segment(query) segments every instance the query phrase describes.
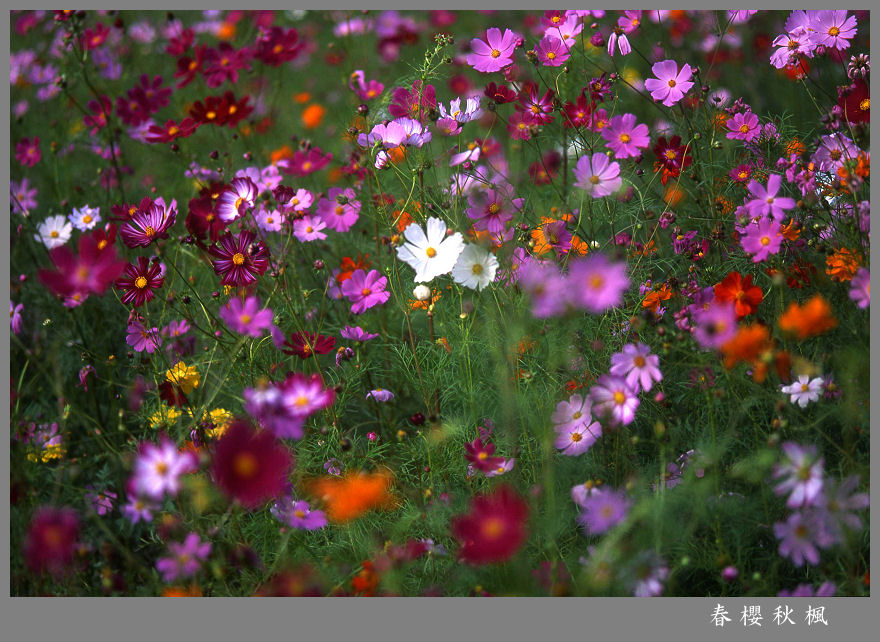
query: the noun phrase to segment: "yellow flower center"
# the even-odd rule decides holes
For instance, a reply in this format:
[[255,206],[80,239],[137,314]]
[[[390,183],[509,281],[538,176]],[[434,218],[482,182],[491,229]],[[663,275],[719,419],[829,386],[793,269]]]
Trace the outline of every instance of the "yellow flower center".
[[870,108],[870,99],[868,98],[864,98],[859,104],[859,109],[862,111],[868,111]]
[[367,296],[371,294],[371,290],[368,288],[363,288],[361,292],[362,296],[366,297]]
[[504,524],[500,518],[494,517],[485,521],[481,530],[486,539],[497,539],[504,533]]
[[91,215],[87,214],[84,217],[83,215],[82,221],[87,224],[92,222],[93,218]]
[[134,282],[135,287],[139,289],[144,289],[147,285],[147,279],[142,276],[138,276]]
[[676,86],[676,82],[674,79],[670,79],[668,82],[668,86],[670,87],[674,87]]
[[149,237],[153,237],[156,233],[155,229],[151,226],[147,226],[144,231],[144,234]]
[[52,238],[58,238],[60,235],[60,233],[56,230],[52,230],[49,236]]
[[556,57],[556,53],[551,51],[547,53],[547,56],[548,60],[554,60]]
[[295,405],[299,407],[303,407],[307,405],[308,403],[308,399],[306,396],[302,395],[298,397],[297,397],[295,401]]
[[582,415],[583,413],[580,411],[578,411],[574,413],[572,417],[574,419],[579,419]]
[[474,263],[471,268],[472,274],[477,275],[481,274],[483,271],[483,266],[478,263]]
[[630,134],[622,133],[624,134],[620,134],[619,138],[621,142],[626,143],[630,142],[631,138]]
[[600,181],[600,179],[598,175],[592,175],[589,180],[590,183],[594,185],[598,184]]
[[742,134],[748,133],[749,129],[749,126],[746,124],[742,124],[739,129],[740,133],[744,133]]
[[307,226],[306,229],[306,233],[310,233],[309,234],[313,232],[313,227],[311,226]]
[[490,54],[492,58],[498,58],[501,54],[501,52],[499,50],[495,49],[493,49]]
[[636,367],[640,368],[644,367],[646,363],[645,359],[642,355],[638,355],[633,359],[633,363]]
[[216,112],[212,111],[207,111],[205,115],[207,119],[211,120],[215,118],[216,118]]
[[490,214],[496,214],[501,210],[500,206],[496,203],[492,203],[489,207],[488,209]]
[[761,245],[766,246],[770,244],[770,238],[767,236],[763,236],[760,240]]
[[294,511],[294,516],[300,519],[304,518],[306,515],[305,511],[301,510],[302,509],[298,509]]
[[177,126],[172,126],[167,130],[168,135],[172,136],[177,134],[180,130]]
[[239,266],[244,264],[245,262],[245,258],[243,254],[241,253],[235,253],[232,258],[232,260],[233,264]]
[[621,391],[616,391],[613,395],[613,400],[617,405],[621,405],[625,402],[626,398],[625,394]]
[[234,471],[239,477],[248,478],[254,476],[258,469],[258,463],[256,458],[252,453],[246,452],[238,454],[233,464]]
[[428,258],[434,258],[437,254],[437,253],[436,249],[432,247],[428,247],[425,252]]
[[582,438],[583,438],[581,434],[576,432],[571,434],[571,441],[576,443],[582,440]]
[[250,315],[246,314],[242,314],[239,318],[240,322],[245,325],[250,323],[252,321],[252,317]]
[[598,274],[590,276],[589,282],[589,286],[594,289],[598,289],[602,287],[604,283],[604,280],[602,276]]
[[837,37],[840,32],[840,29],[836,26],[832,26],[828,31],[828,34],[833,37]]

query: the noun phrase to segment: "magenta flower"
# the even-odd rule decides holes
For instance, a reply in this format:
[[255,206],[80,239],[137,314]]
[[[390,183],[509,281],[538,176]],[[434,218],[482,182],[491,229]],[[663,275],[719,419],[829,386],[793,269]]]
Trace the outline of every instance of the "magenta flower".
[[114,503],[117,498],[117,493],[108,490],[96,491],[90,486],[86,486],[89,492],[87,492],[85,498],[99,516],[105,515],[112,511]]
[[785,215],[785,211],[796,207],[796,202],[793,198],[777,196],[782,182],[782,176],[778,174],[769,174],[766,188],[756,181],[752,180],[748,183],[748,188],[753,198],[745,203],[751,217],[755,217],[763,215],[775,219],[782,219]]
[[750,142],[759,136],[761,131],[758,116],[750,111],[739,113],[736,114],[726,122],[726,126],[730,131],[725,135],[729,139],[742,140],[746,142]]
[[808,584],[799,584],[794,590],[783,590],[778,593],[778,597],[830,597],[835,595],[837,587],[833,582],[825,581],[817,589]]
[[340,333],[343,338],[358,342],[365,342],[376,338],[380,335],[369,333],[357,326],[354,327],[346,325]]
[[868,308],[870,304],[870,271],[862,266],[856,273],[851,282],[851,289],[848,296],[856,303],[859,308],[864,309]]
[[577,181],[574,185],[585,190],[592,198],[600,198],[614,193],[621,187],[622,181],[620,177],[620,165],[616,162],[611,162],[606,155],[600,152],[596,152],[592,156],[584,155],[578,161],[573,171]]
[[662,380],[662,374],[659,368],[659,357],[650,353],[650,347],[642,343],[624,345],[622,352],[612,355],[611,362],[610,374],[625,378],[625,382],[635,391],[647,391],[651,389],[654,383]]
[[317,215],[321,217],[328,227],[338,232],[346,232],[358,221],[361,203],[355,199],[356,194],[352,188],[329,188],[327,196],[319,200],[317,206]]
[[793,442],[784,442],[781,447],[786,457],[785,462],[774,467],[773,475],[774,479],[781,479],[780,483],[774,488],[774,492],[779,496],[790,493],[787,502],[787,506],[792,509],[816,505],[821,495],[823,487],[823,470],[824,458],[818,458],[816,446],[812,445],[803,447]]
[[621,158],[636,157],[640,154],[639,150],[648,147],[650,143],[649,131],[646,124],[636,124],[636,116],[631,113],[612,117],[608,125],[601,130],[602,137],[607,141],[607,145],[615,154],[615,158]]
[[24,308],[22,303],[17,304],[17,305],[10,301],[10,313],[11,331],[15,334],[19,334],[23,323],[21,314]]
[[504,35],[497,27],[490,27],[486,33],[486,41],[475,38],[471,40],[471,47],[472,53],[467,56],[467,63],[477,71],[487,73],[499,71],[513,62],[513,55],[520,37],[509,29],[505,29]]
[[164,282],[163,270],[162,265],[157,261],[151,263],[147,257],[139,256],[136,264],[130,264],[125,267],[123,277],[116,281],[116,288],[124,291],[121,300],[123,304],[131,304],[135,307],[139,307],[154,298],[154,291],[162,286]]
[[545,35],[535,49],[539,61],[545,66],[551,66],[555,67],[563,64],[569,59],[570,55],[568,48],[564,42],[559,38],[553,35]]
[[387,285],[387,278],[376,270],[371,270],[367,273],[361,269],[357,269],[341,285],[342,293],[352,302],[351,311],[355,314],[361,314],[372,307],[385,303],[390,297],[390,292],[385,289]]
[[139,352],[145,351],[151,355],[162,343],[157,326],[148,330],[137,317],[132,317],[129,322],[127,332],[126,343],[131,346],[134,351]]
[[365,101],[374,99],[381,95],[384,90],[384,85],[377,80],[373,79],[365,82],[365,73],[361,70],[356,70],[349,76],[349,88],[357,94],[360,100]]
[[607,374],[601,376],[591,389],[590,394],[594,414],[613,425],[620,424],[625,426],[634,420],[635,412],[639,405],[639,401],[634,390],[629,386],[623,378]]
[[278,500],[269,511],[273,516],[284,524],[291,528],[303,530],[317,530],[326,526],[328,522],[325,513],[319,510],[313,510],[307,501],[296,500],[292,497],[288,496]]
[[676,104],[690,89],[695,84],[690,80],[692,73],[692,68],[685,62],[680,71],[675,60],[666,60],[655,63],[652,67],[652,71],[656,78],[649,78],[645,80],[645,87],[651,94],[655,101],[661,101],[667,107]]
[[694,315],[695,325],[693,335],[696,342],[703,348],[708,350],[717,349],[736,335],[737,327],[737,318],[734,304],[730,302],[721,302],[711,301],[706,308],[700,308]]
[[393,400],[395,396],[392,392],[386,389],[381,388],[377,388],[367,393],[366,398],[368,400],[372,399],[373,400],[380,403],[384,403]]
[[15,159],[25,167],[32,167],[41,160],[40,140],[38,136],[33,138],[25,138],[18,142],[15,147]]
[[224,223],[228,223],[238,218],[246,213],[248,209],[252,208],[258,193],[257,187],[249,177],[239,177],[232,180],[230,184],[221,194],[217,201],[216,208],[217,215]]
[[269,252],[263,243],[256,240],[256,235],[247,229],[237,236],[227,233],[220,237],[217,244],[211,246],[209,253],[214,257],[213,266],[216,273],[222,277],[221,284],[237,287],[255,282],[258,276],[264,274],[269,265]]
[[307,417],[331,405],[335,399],[335,391],[331,388],[325,389],[320,376],[316,374],[309,377],[300,373],[289,373],[284,381],[255,388],[246,388],[243,393],[246,412],[260,421],[263,426],[280,438],[300,439],[303,435],[303,424]]
[[429,84],[425,86],[423,90],[421,80],[413,80],[410,90],[400,86],[394,90],[391,103],[388,108],[390,115],[396,118],[403,117],[414,119],[424,120],[426,113],[437,105],[435,88]]
[[566,307],[567,285],[566,281],[559,272],[555,265],[549,264],[535,260],[530,260],[517,270],[518,277],[517,282],[520,288],[530,296],[532,303],[532,315],[537,318],[553,317],[562,314]]
[[222,320],[237,333],[254,337],[260,337],[264,330],[270,329],[273,325],[273,313],[271,309],[260,309],[260,299],[255,296],[249,296],[243,301],[237,297],[231,298],[227,305],[220,309],[219,314]]
[[769,255],[778,253],[783,239],[781,231],[781,225],[769,218],[764,217],[758,222],[747,226],[741,240],[741,245],[744,251],[752,255],[752,261],[756,263],[765,260]]
[[559,402],[551,418],[555,431],[561,432],[582,424],[592,422],[590,397],[584,397],[579,394],[572,394],[568,401],[563,401]]
[[[485,230],[494,235],[503,234],[508,224],[512,219],[514,212],[521,209],[525,198],[513,198],[513,189],[509,186],[505,187],[497,186],[496,187],[473,192],[468,198],[469,207],[466,212],[469,218],[474,221],[474,229],[480,231]],[[506,201],[509,201],[509,206],[506,206]]]
[[191,577],[201,569],[201,562],[207,558],[211,551],[212,546],[210,542],[202,542],[197,533],[189,533],[183,543],[172,542],[168,546],[169,557],[158,558],[156,567],[162,575],[163,582],[172,582],[182,577]]
[[598,535],[606,532],[621,522],[626,518],[631,503],[625,492],[620,490],[600,489],[589,494],[583,498],[581,503],[582,511],[578,521],[590,535]]
[[176,223],[177,209],[177,204],[175,199],[167,208],[161,200],[154,201],[146,197],[131,217],[121,227],[119,233],[126,246],[130,248],[146,247],[159,238],[168,238],[168,229]]
[[465,444],[465,458],[475,469],[479,470],[485,474],[495,469],[503,463],[504,459],[493,455],[495,451],[495,445],[491,443],[484,443],[479,437],[473,441]]
[[611,263],[604,254],[591,254],[584,258],[577,259],[571,262],[567,282],[566,294],[570,303],[575,306],[593,313],[602,313],[610,308],[620,306],[623,301],[623,296],[630,285],[625,262]]
[[37,198],[38,192],[37,188],[31,185],[28,178],[24,177],[20,182],[15,181],[11,181],[10,186],[10,202],[12,211],[23,215],[28,216],[30,212],[37,208],[38,204]]
[[293,225],[294,235],[300,242],[308,242],[326,239],[327,235],[321,231],[327,228],[327,224],[321,219],[316,216],[307,215],[295,220]]
[[161,443],[157,445],[147,442],[141,442],[134,465],[132,477],[132,494],[159,500],[167,493],[171,496],[176,496],[180,488],[180,477],[184,474],[197,470],[198,462],[194,453],[190,451],[179,452],[175,444],[169,439],[163,436]]

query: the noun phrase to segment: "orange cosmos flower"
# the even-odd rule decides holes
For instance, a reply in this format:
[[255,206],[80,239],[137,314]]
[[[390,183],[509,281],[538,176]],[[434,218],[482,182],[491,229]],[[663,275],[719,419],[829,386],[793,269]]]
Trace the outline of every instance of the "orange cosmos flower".
[[770,340],[768,328],[757,323],[745,326],[740,326],[735,337],[721,346],[721,351],[725,358],[724,364],[729,370],[739,363],[743,362],[755,365],[762,356],[771,351],[773,345]]
[[736,317],[740,319],[755,312],[763,299],[762,289],[752,284],[753,275],[747,275],[744,280],[739,272],[733,271],[721,282],[714,286],[715,299],[721,302],[734,302]]
[[659,290],[654,290],[648,293],[642,303],[642,307],[650,310],[656,313],[661,302],[670,299],[673,294],[668,285],[664,283]]
[[834,281],[847,282],[851,280],[860,266],[860,261],[857,255],[847,248],[842,248],[826,258],[827,267],[826,272]]
[[781,330],[791,333],[800,340],[823,333],[837,326],[837,320],[832,315],[831,305],[820,295],[816,294],[802,307],[795,302],[791,303],[785,312],[779,317],[778,324]]
[[336,523],[346,523],[362,516],[371,510],[391,508],[394,504],[394,498],[390,492],[393,476],[389,470],[385,469],[377,473],[349,472],[343,477],[328,476],[309,482],[307,488],[312,495],[324,502],[324,509],[329,520]]
[[308,129],[314,129],[320,126],[326,113],[326,109],[322,105],[316,104],[310,104],[303,112],[301,116],[301,120],[304,126]]

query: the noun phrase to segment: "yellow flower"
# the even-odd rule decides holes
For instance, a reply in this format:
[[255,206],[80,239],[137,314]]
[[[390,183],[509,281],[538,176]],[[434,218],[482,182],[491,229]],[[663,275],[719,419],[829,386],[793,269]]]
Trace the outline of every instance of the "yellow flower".
[[201,421],[208,421],[213,424],[213,428],[208,430],[206,434],[212,439],[216,439],[222,436],[230,424],[234,417],[233,413],[222,408],[218,408],[207,412],[203,413]]
[[184,394],[189,394],[200,384],[200,376],[195,366],[188,366],[181,360],[166,372],[166,379],[180,388]]
[[152,415],[149,420],[151,428],[159,428],[160,426],[173,424],[180,417],[181,412],[175,408],[164,406],[162,408]]
[[34,452],[28,453],[27,457],[30,461],[35,462],[40,461],[44,463],[54,459],[60,459],[67,453],[61,444],[53,444],[47,446],[39,452]]

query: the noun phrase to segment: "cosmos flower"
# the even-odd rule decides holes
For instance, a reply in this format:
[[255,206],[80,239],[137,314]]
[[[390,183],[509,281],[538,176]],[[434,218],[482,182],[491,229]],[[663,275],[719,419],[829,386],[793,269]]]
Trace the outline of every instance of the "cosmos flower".
[[322,218],[315,216],[307,215],[295,220],[293,225],[294,231],[294,235],[300,242],[308,242],[326,239],[327,235],[321,231],[328,227]]
[[504,34],[497,27],[492,27],[487,30],[485,41],[475,38],[471,40],[471,47],[472,53],[467,56],[467,63],[477,71],[487,73],[499,71],[508,65],[512,64],[514,52],[517,46],[519,36],[509,29],[505,29]]
[[355,199],[356,194],[352,188],[334,188],[329,189],[326,197],[320,199],[317,204],[316,212],[323,220],[329,228],[341,233],[348,231],[358,221],[361,203]]
[[777,522],[773,528],[774,534],[780,541],[779,554],[784,557],[790,557],[795,566],[800,567],[806,562],[812,565],[819,565],[820,557],[818,548],[825,548],[830,546],[833,542],[825,531],[818,511],[808,509],[803,511],[793,512],[785,522]]
[[426,232],[416,223],[410,224],[404,231],[404,237],[407,242],[395,249],[399,258],[416,270],[415,283],[428,282],[439,276],[449,273],[454,267],[459,256],[464,250],[463,236],[459,232],[447,237],[447,224],[440,219],[430,217],[427,221]]
[[661,101],[665,106],[669,107],[679,102],[694,84],[691,80],[692,70],[689,64],[685,63],[679,71],[678,64],[673,60],[665,60],[652,65],[652,71],[656,78],[649,78],[645,80],[645,87],[651,94],[655,101]]
[[291,528],[305,530],[317,530],[324,527],[328,524],[327,517],[323,511],[312,509],[307,501],[297,500],[290,496],[286,496],[278,500],[269,511],[273,516],[287,526]]
[[73,225],[62,215],[56,215],[48,218],[38,226],[37,233],[33,239],[42,242],[49,250],[62,246],[70,239],[73,229]]
[[393,400],[395,396],[394,393],[386,389],[381,388],[377,388],[367,393],[366,397],[367,401],[371,399],[377,402],[384,403]]
[[216,274],[222,277],[220,285],[238,286],[247,285],[256,281],[258,276],[264,274],[269,265],[269,251],[261,241],[256,240],[256,236],[251,230],[246,230],[235,236],[228,232],[219,238],[218,243],[211,246],[208,252],[214,257],[213,266]]
[[611,356],[611,363],[610,374],[624,378],[626,383],[634,390],[648,391],[652,388],[654,383],[662,380],[662,374],[659,368],[659,357],[650,353],[650,347],[642,343],[624,345],[622,352],[616,353]]
[[131,304],[136,308],[154,299],[154,291],[163,286],[164,280],[162,265],[157,261],[151,262],[147,257],[139,256],[136,264],[130,264],[125,267],[123,277],[116,281],[116,288],[124,291],[120,301],[125,304]]
[[504,458],[493,456],[496,448],[494,444],[488,442],[484,443],[482,439],[478,438],[471,442],[464,444],[465,453],[464,457],[474,469],[479,470],[484,473],[490,472],[502,464]]
[[639,405],[639,400],[636,394],[623,378],[607,374],[601,376],[590,390],[593,413],[599,418],[607,421],[612,425],[618,424],[627,425],[635,419],[635,412]]
[[570,55],[569,49],[563,40],[553,34],[549,34],[544,36],[535,48],[535,52],[542,65],[556,67],[562,65],[569,59]]
[[578,161],[573,171],[577,181],[574,185],[585,190],[593,199],[611,195],[621,187],[623,180],[619,177],[620,171],[619,163],[610,161],[606,155],[600,152],[596,152],[592,156],[584,155]]
[[243,300],[234,296],[219,312],[221,319],[237,333],[254,337],[260,337],[264,331],[272,327],[274,316],[271,309],[260,309],[260,299],[255,296],[250,296]]
[[640,149],[646,148],[650,143],[649,131],[646,124],[636,124],[636,116],[632,114],[625,114],[612,117],[607,125],[601,132],[602,137],[607,141],[606,146],[615,152],[615,158],[619,159],[640,156]]
[[30,523],[23,547],[23,552],[28,568],[35,573],[48,572],[55,576],[61,576],[71,565],[78,545],[80,526],[78,514],[72,509],[64,507],[60,508],[45,506],[36,511]]
[[631,502],[624,491],[607,489],[602,488],[590,493],[582,499],[580,504],[582,511],[577,520],[589,535],[598,535],[606,532],[621,522],[626,518]]
[[383,469],[372,474],[360,471],[349,471],[343,476],[329,476],[313,480],[307,483],[309,492],[324,503],[325,512],[330,521],[337,524],[343,524],[359,518],[373,509],[386,509],[393,506],[394,498],[390,491],[394,478],[389,470]]
[[379,334],[368,333],[358,326],[353,327],[346,325],[340,333],[343,338],[358,342],[365,342],[377,338]]
[[205,560],[211,552],[212,546],[210,542],[202,542],[197,533],[189,533],[182,543],[174,542],[169,543],[168,547],[169,557],[162,557],[157,560],[156,567],[161,574],[164,582],[171,582],[183,577],[190,577],[196,574],[201,567],[201,562]]
[[856,273],[851,282],[851,289],[848,296],[856,303],[859,308],[864,309],[868,308],[870,304],[870,271],[862,266]]
[[823,469],[824,459],[817,457],[817,449],[815,445],[801,446],[793,442],[784,442],[781,447],[785,457],[784,463],[774,467],[773,474],[774,479],[781,479],[774,489],[775,494],[782,496],[789,492],[787,506],[793,509],[816,505],[820,499],[823,488]]
[[602,434],[602,427],[598,422],[594,421],[591,415],[587,414],[581,422],[568,424],[561,427],[554,425],[557,435],[554,446],[567,456],[577,456],[587,451]]
[[232,422],[223,435],[216,443],[213,452],[212,475],[217,484],[230,498],[238,501],[248,509],[256,509],[271,499],[279,497],[284,491],[293,462],[291,454],[283,444],[269,431],[255,431],[247,420],[236,419]]
[[179,452],[175,444],[169,439],[163,436],[159,445],[146,442],[141,443],[134,464],[132,476],[132,490],[134,495],[160,500],[166,493],[172,497],[177,495],[181,487],[180,476],[197,470],[198,464],[196,456],[190,451]]
[[258,192],[257,187],[249,177],[239,177],[233,179],[217,200],[216,209],[217,214],[224,223],[228,223],[242,216],[254,206]]
[[175,224],[177,213],[177,203],[174,199],[168,207],[164,206],[164,201],[159,200],[154,201],[146,197],[131,216],[121,227],[119,231],[120,236],[127,247],[132,248],[148,246],[159,238],[167,238],[169,229]]
[[611,262],[605,255],[597,253],[571,261],[567,280],[566,297],[575,306],[593,313],[600,313],[622,304],[624,294],[630,285],[625,262]]
[[293,333],[288,341],[283,342],[290,349],[282,351],[286,354],[295,355],[303,359],[309,359],[315,354],[325,354],[331,352],[335,346],[335,337],[316,334],[306,331]]
[[147,329],[138,317],[132,317],[129,322],[127,329],[126,343],[131,346],[134,351],[139,352],[145,351],[150,355],[163,344],[157,327]]
[[385,303],[390,297],[391,293],[387,289],[387,277],[383,276],[376,270],[365,271],[357,268],[352,274],[350,278],[345,280],[341,286],[342,293],[352,302],[351,311],[355,314],[361,314],[371,308]]
[[857,22],[855,16],[847,14],[846,9],[837,9],[833,10],[819,10],[816,20],[812,23],[815,30],[814,41],[817,45],[823,45],[827,47],[842,50],[849,48],[851,39],[855,37],[857,31],[856,26]]
[[461,545],[459,558],[466,563],[478,565],[504,562],[510,559],[520,548],[528,537],[527,523],[529,512],[528,504],[509,486],[500,486],[491,493],[478,496],[472,500],[469,512],[452,519],[451,528],[453,535]]
[[820,377],[816,377],[811,380],[808,375],[799,375],[798,380],[787,386],[781,386],[781,391],[790,396],[791,403],[796,403],[802,408],[806,407],[811,401],[817,401],[819,397],[824,391],[824,379]]
[[455,282],[472,289],[481,290],[494,281],[498,265],[496,256],[481,246],[474,244],[468,244],[459,256],[452,270],[452,275]]
[[744,204],[751,217],[764,216],[777,220],[784,218],[785,211],[795,207],[796,201],[789,197],[781,197],[777,195],[781,186],[782,176],[778,174],[769,174],[766,188],[753,180],[749,182],[748,188],[753,198]]
[[781,227],[779,223],[770,218],[764,217],[758,222],[746,226],[740,241],[743,250],[752,255],[752,261],[756,263],[763,261],[771,255],[779,252],[784,237],[781,232]]
[[99,212],[99,208],[94,208],[86,205],[81,208],[74,208],[72,213],[68,218],[75,228],[81,231],[85,231],[93,229],[101,219]]
[[726,121],[726,126],[729,131],[725,136],[729,139],[742,140],[746,142],[750,142],[759,136],[761,131],[758,116],[750,111],[737,113]]

